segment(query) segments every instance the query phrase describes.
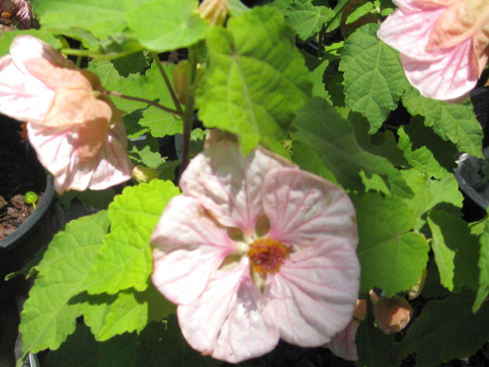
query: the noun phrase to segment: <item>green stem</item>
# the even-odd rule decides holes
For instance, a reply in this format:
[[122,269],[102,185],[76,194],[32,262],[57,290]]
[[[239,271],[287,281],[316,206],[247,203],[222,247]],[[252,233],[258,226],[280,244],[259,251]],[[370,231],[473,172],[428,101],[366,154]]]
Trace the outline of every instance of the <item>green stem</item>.
[[190,74],[187,101],[185,108],[185,114],[183,122],[183,147],[182,154],[181,167],[180,172],[182,173],[185,169],[189,163],[190,145],[190,141],[193,124],[194,96],[195,90],[195,84],[197,64],[196,50],[195,46],[189,48],[189,54]]
[[172,99],[175,105],[176,110],[183,114],[183,111],[181,107],[180,103],[173,87],[167,75],[157,54],[153,52],[151,52],[151,54],[156,65],[159,71],[162,76],[171,96]]
[[140,102],[148,104],[157,108],[165,111],[179,116],[183,116],[184,115],[182,110],[179,111],[168,108],[157,103],[146,99],[135,97],[124,95],[118,92],[112,91],[104,91],[104,94],[124,99]]

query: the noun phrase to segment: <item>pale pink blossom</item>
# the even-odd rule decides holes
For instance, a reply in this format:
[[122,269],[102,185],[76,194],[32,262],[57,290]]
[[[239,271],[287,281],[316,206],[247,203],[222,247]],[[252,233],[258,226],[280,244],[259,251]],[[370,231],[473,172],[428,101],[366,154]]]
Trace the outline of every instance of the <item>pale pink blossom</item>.
[[66,59],[57,51],[43,42],[31,36],[17,36],[12,43],[9,55],[0,58],[0,112],[18,120],[26,122],[29,140],[43,166],[53,174],[57,193],[61,193],[67,190],[104,189],[128,180],[131,176],[132,166],[127,157],[127,139],[122,119],[122,111],[118,110],[104,93],[99,78],[93,73],[76,68],[72,62]]
[[487,0],[392,0],[399,8],[383,22],[378,32],[379,38],[400,52],[404,70],[409,81],[424,96],[440,100],[460,100],[466,97],[470,91],[474,87],[488,60],[489,30],[489,5]]
[[272,350],[281,338],[290,343],[305,347],[320,346],[329,341],[350,322],[358,295],[360,267],[355,251],[358,242],[354,207],[343,190],[322,178],[300,170],[288,161],[259,147],[244,158],[237,143],[227,140],[209,139],[206,144],[213,144],[193,159],[182,176],[180,184],[183,194],[172,199],[165,210],[152,236],[151,242],[154,246],[154,262],[153,283],[166,298],[178,305],[177,313],[180,326],[185,338],[194,349],[218,359],[234,363],[264,354]]

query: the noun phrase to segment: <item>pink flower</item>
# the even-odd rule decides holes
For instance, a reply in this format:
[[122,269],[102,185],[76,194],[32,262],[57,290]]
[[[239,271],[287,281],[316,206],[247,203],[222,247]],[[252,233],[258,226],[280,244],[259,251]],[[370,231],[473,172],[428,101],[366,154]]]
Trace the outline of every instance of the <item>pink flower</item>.
[[17,36],[12,43],[9,55],[0,58],[0,112],[18,120],[27,122],[28,138],[43,166],[53,174],[55,181],[55,189],[59,193],[69,190],[83,190],[87,189],[100,190],[124,182],[130,178],[132,166],[127,157],[127,140],[122,118],[122,112],[115,107],[109,98],[102,93],[103,89],[99,78],[91,72],[77,69],[72,62],[66,59],[58,52],[43,42],[31,36]]
[[383,22],[378,32],[379,38],[400,52],[403,66],[409,82],[418,89],[424,96],[441,100],[460,100],[466,97],[470,90],[474,87],[488,60],[489,30],[489,5],[486,0],[392,0],[399,8]]
[[166,298],[178,305],[177,314],[184,337],[194,349],[218,359],[234,363],[264,354],[272,350],[281,338],[290,343],[306,347],[319,346],[327,342],[350,322],[358,295],[360,267],[356,254],[357,236],[354,207],[343,190],[319,177],[300,170],[284,159],[260,148],[243,157],[237,143],[225,140],[215,143],[191,161],[180,182],[183,195],[173,198],[165,210],[152,236],[154,248],[154,262],[153,283]]

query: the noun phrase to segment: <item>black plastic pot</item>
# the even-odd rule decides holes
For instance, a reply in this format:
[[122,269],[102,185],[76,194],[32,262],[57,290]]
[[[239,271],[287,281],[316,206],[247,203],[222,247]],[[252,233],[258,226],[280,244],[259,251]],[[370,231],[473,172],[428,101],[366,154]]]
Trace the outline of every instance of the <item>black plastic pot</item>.
[[36,209],[17,230],[0,241],[0,275],[2,278],[7,274],[20,268],[44,245],[50,241],[52,235],[49,230],[43,227],[43,223],[47,222],[49,217],[50,209],[54,196],[54,190],[52,177],[48,175],[37,159],[35,152],[26,145],[21,139],[19,135],[20,125],[18,122],[4,116],[0,116],[0,144],[6,145],[19,156],[27,162],[34,181],[38,182],[44,193],[38,204]]

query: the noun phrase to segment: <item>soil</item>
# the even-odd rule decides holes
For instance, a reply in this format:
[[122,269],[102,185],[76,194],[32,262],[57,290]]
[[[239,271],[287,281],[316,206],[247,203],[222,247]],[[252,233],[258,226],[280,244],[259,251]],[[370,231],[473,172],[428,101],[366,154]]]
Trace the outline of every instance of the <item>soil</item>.
[[32,191],[37,192],[41,200],[42,195],[43,185],[36,180],[36,175],[33,174],[33,168],[25,157],[22,157],[8,146],[4,144],[0,144],[0,240],[6,237],[18,228],[30,215],[34,210],[33,206],[25,204],[23,195],[28,191]]

